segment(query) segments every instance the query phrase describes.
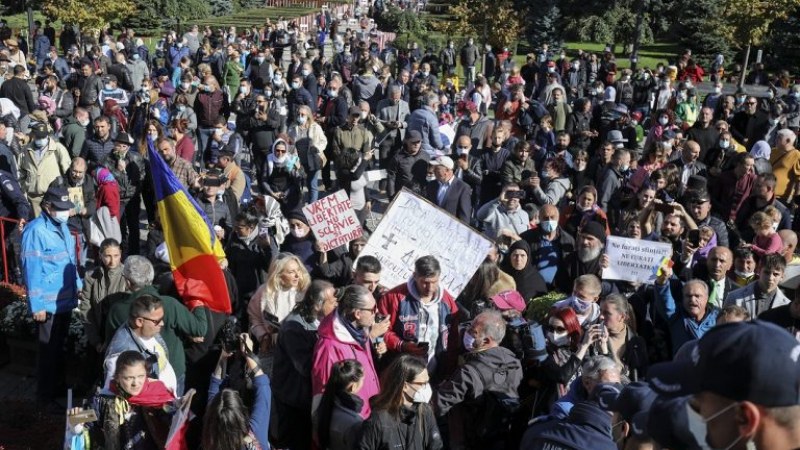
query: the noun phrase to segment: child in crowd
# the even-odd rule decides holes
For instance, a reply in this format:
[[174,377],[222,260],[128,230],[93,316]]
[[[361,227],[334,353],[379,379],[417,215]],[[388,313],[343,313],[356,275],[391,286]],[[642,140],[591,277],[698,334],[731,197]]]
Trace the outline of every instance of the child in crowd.
[[750,248],[754,253],[760,257],[774,253],[780,253],[783,248],[783,244],[781,239],[776,230],[774,218],[766,212],[758,211],[750,218],[749,223],[755,234],[755,236],[752,244],[743,245]]

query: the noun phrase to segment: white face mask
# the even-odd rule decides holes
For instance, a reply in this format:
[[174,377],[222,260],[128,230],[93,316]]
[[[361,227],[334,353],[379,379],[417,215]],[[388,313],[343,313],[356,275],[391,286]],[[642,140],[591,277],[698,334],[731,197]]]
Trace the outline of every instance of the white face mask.
[[773,231],[776,232],[777,232],[779,227],[779,223],[773,223],[772,226]]
[[367,119],[368,115],[368,113],[364,111],[360,112],[360,119],[363,120]]
[[720,94],[721,92],[721,88],[719,87],[715,87],[714,89],[714,93],[716,94]]
[[413,403],[429,403],[432,397],[432,389],[429,383],[426,383],[423,387],[416,391],[412,399]]
[[663,118],[659,118],[659,122],[662,126],[666,126],[669,122],[669,119],[665,117],[661,117]]
[[721,149],[727,149],[730,145],[730,141],[726,140],[721,140],[719,143],[719,145]]
[[553,345],[557,347],[565,347],[570,344],[570,340],[567,332],[560,333],[548,332],[547,331],[546,336],[547,340]]
[[311,74],[311,71],[309,70],[302,70],[301,72],[304,77],[306,77]]
[[219,128],[215,128],[214,133],[217,136],[222,136],[223,132],[223,129]]
[[156,132],[152,132],[154,133],[149,133],[150,138],[154,141],[156,141],[158,138],[158,133]]
[[747,272],[736,270],[734,270],[735,273],[738,277],[747,279],[753,277],[755,274],[755,272]]
[[[728,410],[738,405],[738,403],[733,403],[717,412],[708,418],[704,418],[690,406],[689,402],[687,401],[685,406],[687,414],[689,431],[693,436],[697,444],[701,446],[704,449],[711,449],[706,440],[707,434],[707,423],[721,415]],[[742,438],[741,434],[729,445],[719,450],[728,450],[734,447]]]
[[293,82],[291,86],[293,90],[294,89],[299,89],[300,87],[300,83],[298,82]]
[[56,222],[61,223],[66,223],[68,220],[70,216],[70,212],[71,211],[68,210],[64,211],[54,211],[52,217]]
[[436,180],[436,179],[435,175],[431,174],[429,175],[427,175],[426,178],[427,181],[432,181]]
[[559,223],[555,220],[548,220],[540,222],[539,226],[541,227],[543,231],[547,233],[551,233],[557,228],[558,224]]
[[185,83],[181,83],[181,88],[185,91],[186,91],[190,90],[191,84],[192,83],[183,82]]
[[104,87],[105,90],[109,91],[113,89],[112,85],[110,84],[105,84]]
[[307,117],[305,116],[299,116],[297,119],[298,123],[301,125],[305,124],[307,120]]
[[41,138],[43,139],[38,139],[34,140],[34,146],[39,149],[43,148],[47,145],[48,141],[48,138]]
[[241,86],[240,89],[240,93],[244,94],[245,95],[249,94],[249,87],[245,86]]
[[84,120],[86,121],[80,121],[79,124],[80,126],[85,128],[86,127],[90,124],[90,121],[88,120]]
[[308,229],[305,229],[297,227],[296,228],[292,228],[291,231],[292,235],[296,237],[297,238],[304,238],[308,233]]

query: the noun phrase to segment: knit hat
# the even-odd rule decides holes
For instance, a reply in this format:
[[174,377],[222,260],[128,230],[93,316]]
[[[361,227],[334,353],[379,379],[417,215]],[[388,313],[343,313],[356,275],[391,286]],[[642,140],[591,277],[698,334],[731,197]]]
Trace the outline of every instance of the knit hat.
[[291,220],[294,219],[299,221],[305,224],[306,225],[308,225],[308,221],[304,214],[303,214],[302,210],[296,209],[291,211],[290,211],[287,216],[287,220]]
[[606,239],[605,228],[599,223],[595,221],[591,221],[586,223],[580,231],[580,233],[592,236],[598,239],[604,244],[606,243]]

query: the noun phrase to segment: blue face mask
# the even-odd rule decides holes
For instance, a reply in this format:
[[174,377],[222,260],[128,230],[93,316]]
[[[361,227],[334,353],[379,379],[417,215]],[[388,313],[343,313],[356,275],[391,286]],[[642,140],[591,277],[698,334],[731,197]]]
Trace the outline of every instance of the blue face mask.
[[539,225],[545,233],[551,233],[557,228],[558,224],[559,223],[555,220],[547,220],[539,223]]
[[63,224],[68,222],[70,212],[71,211],[67,210],[65,211],[54,211],[52,217],[54,221],[60,224]]

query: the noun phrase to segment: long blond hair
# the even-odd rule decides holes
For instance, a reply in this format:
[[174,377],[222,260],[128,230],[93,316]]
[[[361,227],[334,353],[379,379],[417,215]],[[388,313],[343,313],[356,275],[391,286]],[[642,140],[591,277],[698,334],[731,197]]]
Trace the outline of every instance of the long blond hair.
[[290,262],[295,262],[300,272],[300,279],[297,288],[297,294],[300,298],[311,283],[311,277],[302,261],[294,254],[284,252],[279,254],[273,261],[270,266],[266,282],[266,290],[261,299],[261,309],[264,310],[268,299],[272,298],[285,289],[280,282],[280,275],[286,268]]

